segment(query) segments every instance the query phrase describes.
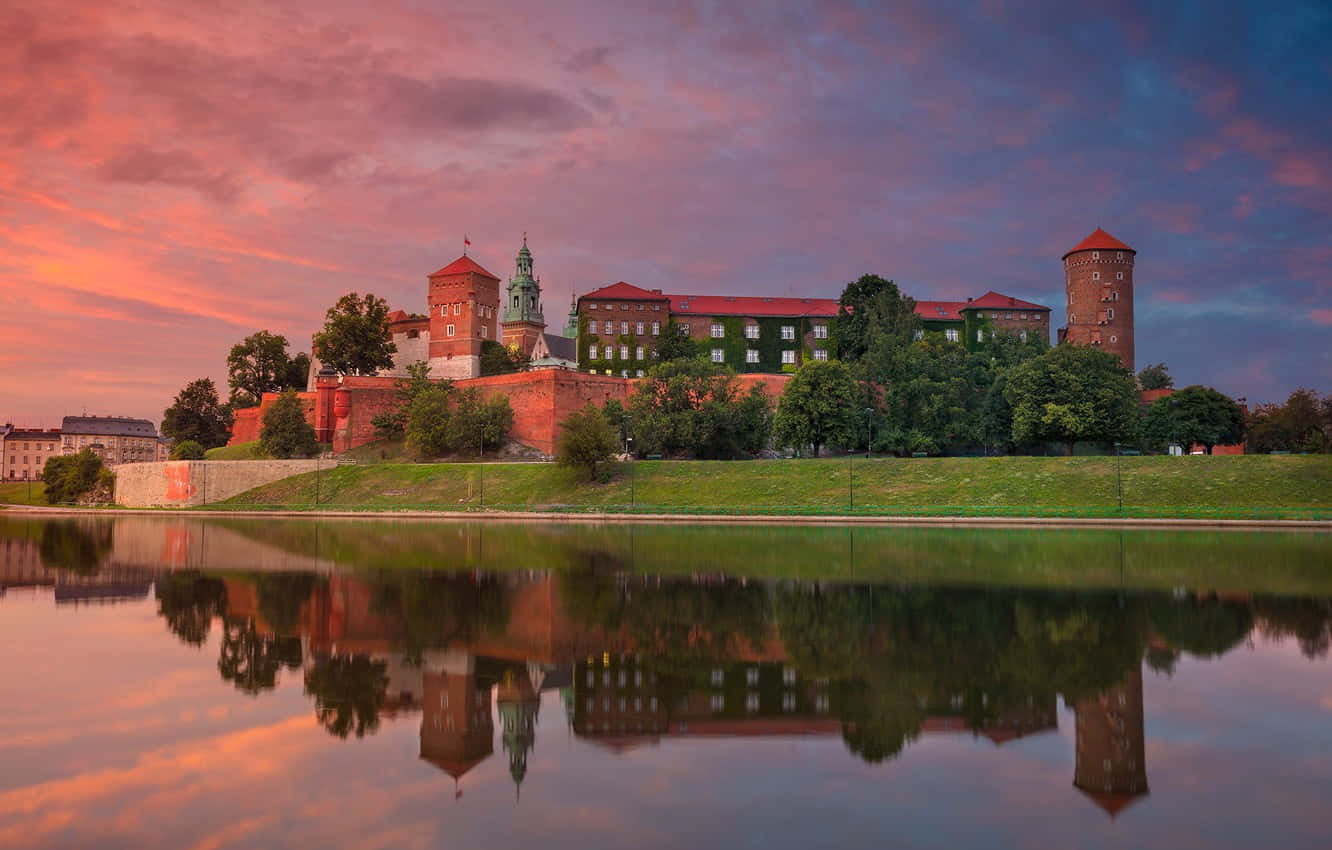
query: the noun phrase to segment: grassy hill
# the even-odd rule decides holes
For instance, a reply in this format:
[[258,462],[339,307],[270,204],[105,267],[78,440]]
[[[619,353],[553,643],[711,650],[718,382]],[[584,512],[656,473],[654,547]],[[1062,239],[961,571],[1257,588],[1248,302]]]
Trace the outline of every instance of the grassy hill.
[[29,483],[21,481],[5,481],[0,483],[0,505],[6,504],[15,505],[46,505],[45,492],[45,484],[39,481]]
[[[605,482],[588,483],[569,470],[550,464],[376,464],[348,466],[297,476],[246,492],[224,503],[223,507],[314,507],[317,486],[320,507],[365,510],[424,508],[457,509],[488,508],[603,510],[635,509],[640,512],[774,512],[849,513],[878,513],[1034,515],[1116,515],[1118,507],[1115,457],[1016,458],[822,459],[726,462],[692,461],[648,461],[618,465]],[[1332,517],[1332,456],[1142,457],[1122,458],[1123,501],[1128,515],[1197,515],[1207,512],[1264,516],[1258,509],[1283,509]]]

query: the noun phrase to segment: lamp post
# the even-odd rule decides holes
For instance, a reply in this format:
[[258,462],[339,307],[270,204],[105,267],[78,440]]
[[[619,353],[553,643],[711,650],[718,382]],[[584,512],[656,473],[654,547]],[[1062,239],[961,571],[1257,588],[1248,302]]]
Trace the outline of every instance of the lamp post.
[[853,465],[855,450],[848,450],[849,479],[849,511],[854,512],[854,470]]
[[865,411],[867,418],[867,428],[868,432],[867,439],[867,444],[866,459],[870,459],[872,450],[873,409],[866,406]]
[[1121,517],[1123,516],[1122,483],[1121,466],[1120,460],[1121,454],[1121,443],[1117,441],[1114,444],[1116,455],[1117,494],[1118,510]]
[[635,484],[636,472],[632,450],[632,443],[631,422],[630,417],[626,414],[623,419],[623,425],[625,432],[625,442],[627,459],[630,466],[631,500],[631,513],[634,509],[636,504]]
[[478,452],[479,494],[479,504],[480,508],[484,509],[484,465],[483,461],[484,455],[484,422],[478,426]]
[[1172,431],[1172,445],[1170,451],[1172,455],[1174,451],[1174,446],[1178,445],[1177,428],[1177,401],[1171,397],[1169,404],[1170,404]]

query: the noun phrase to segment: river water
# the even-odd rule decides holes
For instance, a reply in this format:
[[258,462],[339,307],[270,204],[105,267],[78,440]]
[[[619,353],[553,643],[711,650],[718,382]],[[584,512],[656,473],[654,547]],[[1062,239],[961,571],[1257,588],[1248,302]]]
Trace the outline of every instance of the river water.
[[1332,536],[1300,533],[453,524],[414,521],[188,520],[175,517],[57,520],[0,518],[0,847],[666,847],[1328,847],[1332,842]]

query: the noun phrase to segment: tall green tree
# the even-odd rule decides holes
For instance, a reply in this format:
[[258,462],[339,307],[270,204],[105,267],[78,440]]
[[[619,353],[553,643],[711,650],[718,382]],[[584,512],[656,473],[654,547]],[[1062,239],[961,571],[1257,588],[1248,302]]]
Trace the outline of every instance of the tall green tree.
[[305,389],[310,363],[309,356],[302,352],[293,357],[288,356],[288,340],[283,336],[261,330],[246,337],[232,347],[227,357],[228,381],[231,391],[230,402],[234,408],[251,407],[259,404],[264,392],[279,392],[290,388]]
[[863,276],[846,286],[840,298],[837,319],[832,328],[833,349],[840,360],[849,364],[859,362],[874,345],[882,347],[898,347],[909,344],[920,325],[920,319],[915,313],[915,300],[901,293],[893,281],[871,274]]
[[405,427],[406,445],[410,454],[417,460],[441,456],[451,448],[450,420],[452,416],[450,397],[453,391],[437,386],[431,386],[418,393],[408,407]]
[[1096,348],[1073,345],[1059,345],[1047,352],[1024,362],[1011,372],[1005,390],[1005,397],[1013,409],[1013,441],[1020,445],[1048,441],[1064,443],[1070,456],[1077,441],[1114,441],[1126,439],[1135,432],[1137,423],[1136,388],[1134,377],[1115,355]]
[[115,477],[105,466],[101,457],[91,449],[86,448],[76,454],[49,457],[43,466],[42,479],[45,483],[45,498],[49,504],[74,502],[86,499],[105,502],[111,500]]
[[178,442],[192,440],[207,449],[225,445],[228,439],[232,417],[230,407],[220,404],[216,387],[211,378],[200,378],[189,383],[177,394],[172,405],[164,411],[161,429],[163,435]]
[[423,360],[407,365],[407,377],[398,379],[395,384],[396,407],[372,417],[372,424],[381,438],[388,439],[396,439],[404,436],[408,412],[412,403],[422,392],[433,387],[440,387],[447,394],[452,391],[452,383],[446,379],[438,381],[431,380],[429,364]]
[[1240,406],[1231,398],[1210,387],[1193,385],[1158,400],[1148,409],[1143,426],[1144,435],[1153,440],[1161,441],[1177,439],[1187,444],[1202,444],[1209,456],[1216,445],[1238,444],[1244,438],[1244,418]]
[[658,362],[663,363],[671,361],[692,359],[698,356],[698,346],[690,337],[683,332],[683,328],[672,319],[668,320],[663,333],[657,344],[655,349]]
[[617,452],[619,445],[615,430],[602,412],[590,403],[584,409],[570,413],[561,424],[556,453],[557,463],[583,471],[589,480],[595,479],[598,466],[609,461]]
[[306,421],[304,405],[294,390],[286,390],[264,414],[260,445],[265,454],[274,458],[310,457],[320,451],[315,429]]
[[1251,415],[1248,431],[1248,450],[1257,453],[1276,451],[1325,452],[1332,451],[1332,394],[1320,399],[1315,391],[1304,388],[1293,391],[1284,404],[1268,404],[1257,407]]
[[1146,366],[1138,374],[1138,382],[1143,390],[1171,389],[1174,385],[1174,379],[1169,373],[1164,362]]
[[510,348],[494,340],[483,340],[481,346],[480,375],[485,376],[514,373],[526,369],[530,363],[530,357],[526,356],[516,347]]
[[314,337],[314,354],[320,361],[343,374],[372,375],[382,369],[393,368],[393,356],[397,351],[390,332],[388,304],[385,300],[368,292],[363,298],[354,291],[341,297],[327,312],[324,328]]
[[797,448],[812,447],[814,456],[818,456],[821,447],[831,444],[849,446],[855,439],[855,414],[859,409],[859,392],[849,368],[839,361],[815,361],[804,363],[795,373],[779,400],[774,420],[774,438],[777,445]]
[[765,448],[771,429],[771,407],[762,388],[756,385],[747,392],[742,392],[733,374],[722,367],[696,359],[683,359],[658,363],[637,385],[629,404],[630,431],[635,438],[635,451],[668,455],[725,458],[755,453]]

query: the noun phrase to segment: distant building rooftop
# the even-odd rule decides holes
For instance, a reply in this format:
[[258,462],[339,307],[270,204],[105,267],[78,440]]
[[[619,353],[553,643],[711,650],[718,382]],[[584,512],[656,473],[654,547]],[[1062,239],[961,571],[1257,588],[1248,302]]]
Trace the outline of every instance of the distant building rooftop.
[[62,431],[69,434],[86,435],[141,437],[157,438],[158,434],[155,426],[148,420],[120,417],[80,416],[65,416],[62,423]]

